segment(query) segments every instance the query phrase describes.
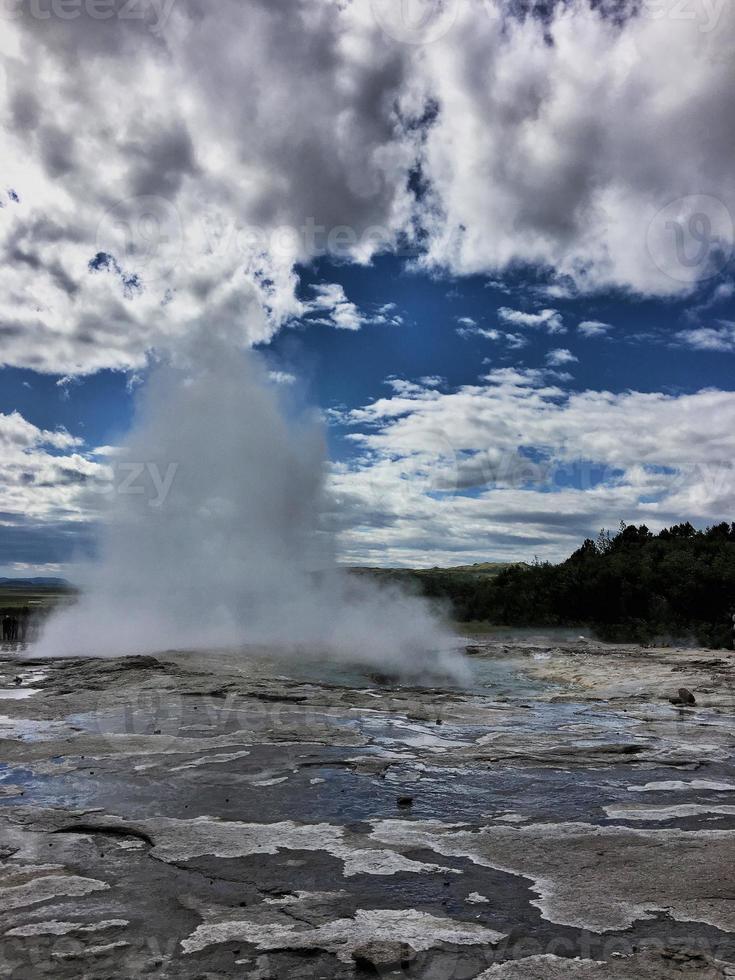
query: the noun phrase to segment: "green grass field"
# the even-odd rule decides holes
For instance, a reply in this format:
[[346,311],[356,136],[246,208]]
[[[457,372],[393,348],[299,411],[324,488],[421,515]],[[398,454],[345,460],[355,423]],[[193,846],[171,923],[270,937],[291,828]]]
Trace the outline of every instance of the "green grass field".
[[13,586],[5,584],[0,584],[0,609],[6,610],[19,609],[26,607],[32,609],[50,609],[59,604],[73,601],[77,594],[73,589],[54,586],[24,585]]

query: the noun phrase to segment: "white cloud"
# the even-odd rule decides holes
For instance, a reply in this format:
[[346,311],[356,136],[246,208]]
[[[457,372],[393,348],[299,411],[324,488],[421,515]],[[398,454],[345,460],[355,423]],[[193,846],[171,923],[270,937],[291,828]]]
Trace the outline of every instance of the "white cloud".
[[314,298],[304,303],[302,308],[304,316],[312,322],[335,327],[335,328],[356,331],[366,325],[388,324],[399,326],[403,323],[403,318],[395,312],[395,304],[386,304],[379,307],[375,313],[369,314],[362,311],[347,297],[342,284],[322,283],[311,286],[312,291],[316,294]]
[[[652,17],[646,4],[607,16],[605,5],[574,1],[549,7],[547,16],[508,17],[499,3],[459,3],[454,27],[422,51],[424,85],[441,108],[427,135],[421,173],[433,193],[425,200],[430,239],[428,264],[462,273],[494,273],[517,262],[553,269],[566,292],[613,286],[664,296],[685,292],[723,266],[732,249],[735,182],[730,149],[735,141],[735,116],[726,109],[731,75],[735,6],[726,2],[678,16],[673,1]],[[697,243],[697,230],[711,221],[709,241]],[[480,8],[495,14],[482,19]],[[679,226],[680,241],[669,223]]]
[[720,322],[719,326],[707,327],[697,327],[677,332],[676,340],[684,346],[700,351],[735,352],[735,323],[729,322]]
[[579,323],[578,327],[578,331],[587,337],[596,337],[605,336],[612,328],[612,324],[597,320],[586,320]]
[[[3,224],[0,236],[0,357],[4,363],[73,376],[107,368],[140,369],[152,347],[174,347],[191,332],[217,328],[236,345],[266,341],[288,320],[303,315],[295,268],[327,252],[363,264],[385,247],[426,243],[425,265],[454,273],[497,273],[526,261],[552,271],[552,296],[611,286],[664,295],[690,291],[724,256],[691,238],[691,218],[703,213],[725,258],[732,241],[735,179],[731,162],[735,117],[730,110],[734,5],[714,5],[711,31],[698,19],[646,16],[606,17],[600,5],[578,0],[553,6],[548,17],[515,17],[484,0],[456,4],[456,17],[430,45],[401,44],[376,21],[370,0],[222,0],[213,6],[178,0],[156,30],[152,4],[140,19],[38,19],[25,4],[2,25],[7,84],[0,96]],[[354,310],[341,308],[332,319],[343,330],[359,326]],[[683,234],[684,262],[669,228],[672,219]],[[410,178],[420,169],[423,191],[416,196]],[[536,326],[557,330],[552,318]]]
[[88,451],[87,455],[93,457],[112,457],[121,453],[121,448],[117,446],[103,445],[104,446],[95,447]]
[[[173,5],[162,31],[154,35],[145,19],[35,19],[23,4],[18,18],[2,21],[8,83],[0,101],[4,180],[18,192],[19,201],[6,200],[0,237],[0,323],[3,363],[72,375],[110,368],[140,369],[151,347],[171,347],[190,334],[216,328],[237,345],[268,340],[284,322],[305,312],[296,297],[295,265],[327,252],[364,263],[409,223],[408,175],[415,159],[415,138],[399,120],[398,108],[409,86],[407,51],[389,44],[368,9],[321,0],[297,3],[224,0],[214,9],[183,0]],[[344,305],[331,311],[334,325],[347,330],[359,326],[352,309]]]
[[9,415],[0,414],[0,537],[5,562],[16,560],[32,564],[43,563],[58,555],[65,561],[69,560],[77,548],[84,547],[85,526],[95,517],[94,502],[101,503],[103,497],[89,498],[89,487],[102,485],[111,478],[108,468],[82,452],[83,441],[63,430],[53,431],[39,429],[16,412]]
[[375,324],[388,324],[396,326],[402,325],[404,321],[402,316],[397,312],[398,306],[394,303],[386,303],[378,307],[376,312],[369,318],[369,322]]
[[426,565],[479,560],[542,557],[557,561],[570,553],[585,536],[594,535],[601,526],[616,527],[620,519],[644,522],[655,529],[686,517],[701,524],[729,518],[735,507],[735,393],[709,390],[679,396],[633,392],[566,392],[544,372],[508,368],[491,372],[483,383],[443,393],[413,385],[341,417],[354,426],[353,439],[360,452],[356,461],[333,466],[332,487],[345,555],[352,561]]
[[720,304],[728,301],[735,296],[735,283],[730,280],[725,280],[718,283],[712,291],[710,295],[694,306],[688,313],[688,317],[695,321],[704,313]]
[[64,429],[53,431],[40,429],[23,418],[19,412],[15,411],[10,414],[0,414],[0,444],[6,453],[15,450],[23,452],[39,447],[48,446],[60,450],[72,449],[83,444],[83,440],[73,436]]
[[559,348],[549,351],[546,355],[546,361],[549,366],[554,367],[558,367],[567,364],[577,362],[578,358],[568,349],[564,348]]
[[[385,380],[385,384],[391,388],[395,394],[407,397],[417,396],[428,397],[432,397],[434,393],[433,389],[436,388],[441,379],[428,379],[429,382],[437,382],[428,384],[423,378],[420,382],[414,382],[403,378],[391,376]],[[350,417],[349,413],[346,417]]]
[[[461,2],[446,32],[425,46],[399,43],[374,19],[371,0],[220,0],[216,5],[177,0],[159,30],[151,31],[152,4],[143,19],[38,19],[22,4],[19,19],[3,20],[0,47],[7,68],[0,103],[3,180],[0,243],[0,363],[60,374],[69,379],[104,368],[141,370],[152,348],[178,349],[190,337],[217,330],[234,345],[268,341],[288,320],[318,318],[341,330],[402,321],[392,304],[361,311],[338,284],[324,283],[302,302],[296,269],[325,253],[364,264],[385,247],[426,243],[417,265],[455,274],[497,274],[526,262],[551,272],[543,303],[610,286],[656,295],[686,294],[720,267],[731,246],[735,195],[735,115],[730,111],[735,4],[697,8],[692,19],[635,15],[605,17],[604,5],[577,0],[551,6],[547,17],[513,17],[486,0]],[[556,375],[508,369],[451,393],[429,383],[392,379],[393,395],[350,413],[362,460],[335,468],[334,488],[359,526],[344,538],[353,554],[409,556],[529,549],[560,555],[579,534],[624,515],[655,519],[731,516],[733,499],[727,480],[702,478],[701,469],[733,459],[733,395],[714,391],[685,396],[564,392]],[[85,484],[104,478],[103,458],[66,433],[41,431],[16,414],[0,418],[1,508],[10,521],[83,522],[92,510],[81,504]],[[525,451],[540,447],[554,466],[585,458],[622,471],[585,491],[522,489],[517,475],[539,482],[539,462]],[[499,315],[508,332],[465,318],[458,327],[514,349],[523,345],[526,328],[562,335],[563,317],[553,307],[530,313],[503,306]],[[700,350],[733,351],[733,324],[718,321],[677,333],[676,342]],[[442,493],[485,474],[495,482],[474,499]],[[721,284],[699,310],[732,297],[732,284]],[[712,224],[706,249],[696,237],[698,214]],[[602,322],[582,321],[579,332],[592,337]],[[370,545],[360,526],[381,528]],[[422,192],[414,194],[411,177],[420,171]]]
[[504,322],[520,327],[544,329],[551,334],[558,334],[566,332],[561,314],[553,309],[545,309],[537,313],[529,313],[511,309],[507,307],[498,308],[498,314]]
[[355,304],[349,301],[341,284],[324,284],[316,284],[313,289],[316,294],[315,298],[305,305],[306,312],[328,312],[328,318],[317,318],[317,322],[329,324],[339,329],[359,330],[365,322],[365,318],[360,312]]
[[283,385],[290,385],[295,383],[297,379],[295,375],[289,372],[279,370],[269,371],[268,377],[273,383]]
[[487,328],[479,326],[472,318],[463,317],[456,320],[460,325],[455,329],[455,333],[464,339],[476,336],[495,342],[502,342],[512,349],[519,349],[527,344],[527,339],[521,335],[499,330],[495,328]]

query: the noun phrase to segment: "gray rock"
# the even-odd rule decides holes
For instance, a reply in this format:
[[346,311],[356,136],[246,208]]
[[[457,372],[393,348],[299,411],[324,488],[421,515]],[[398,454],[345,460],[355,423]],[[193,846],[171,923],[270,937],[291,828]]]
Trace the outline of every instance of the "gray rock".
[[680,688],[677,697],[669,699],[671,703],[677,705],[692,706],[696,705],[696,697],[686,688]]
[[358,969],[366,970],[396,967],[405,967],[416,957],[416,951],[408,943],[396,941],[369,941],[355,948],[352,953],[352,957]]

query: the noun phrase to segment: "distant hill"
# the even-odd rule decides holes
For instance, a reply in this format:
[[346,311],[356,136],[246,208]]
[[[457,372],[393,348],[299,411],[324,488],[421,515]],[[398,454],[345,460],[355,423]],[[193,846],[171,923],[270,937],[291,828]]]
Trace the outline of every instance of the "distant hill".
[[469,565],[452,566],[443,568],[435,567],[426,571],[463,574],[486,575],[490,575],[495,576],[509,568],[516,567],[525,567],[526,563],[522,562],[482,562]]
[[0,588],[4,590],[11,589],[16,589],[20,591],[26,591],[40,588],[43,589],[51,589],[61,591],[72,591],[73,588],[69,582],[63,578],[45,577],[34,577],[22,578],[0,577]]
[[382,577],[407,577],[445,575],[465,576],[469,575],[486,576],[496,576],[507,569],[512,567],[525,566],[523,562],[516,563],[508,562],[483,562],[469,565],[447,566],[448,567],[437,566],[422,568],[396,568],[373,566],[352,566],[349,571],[357,574],[366,573]]

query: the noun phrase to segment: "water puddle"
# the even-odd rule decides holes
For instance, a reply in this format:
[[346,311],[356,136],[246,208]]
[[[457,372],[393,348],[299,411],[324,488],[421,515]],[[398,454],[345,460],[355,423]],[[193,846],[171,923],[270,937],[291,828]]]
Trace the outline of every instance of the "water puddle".
[[52,721],[17,718],[0,714],[0,738],[11,738],[29,741],[42,741],[64,730],[64,726]]

